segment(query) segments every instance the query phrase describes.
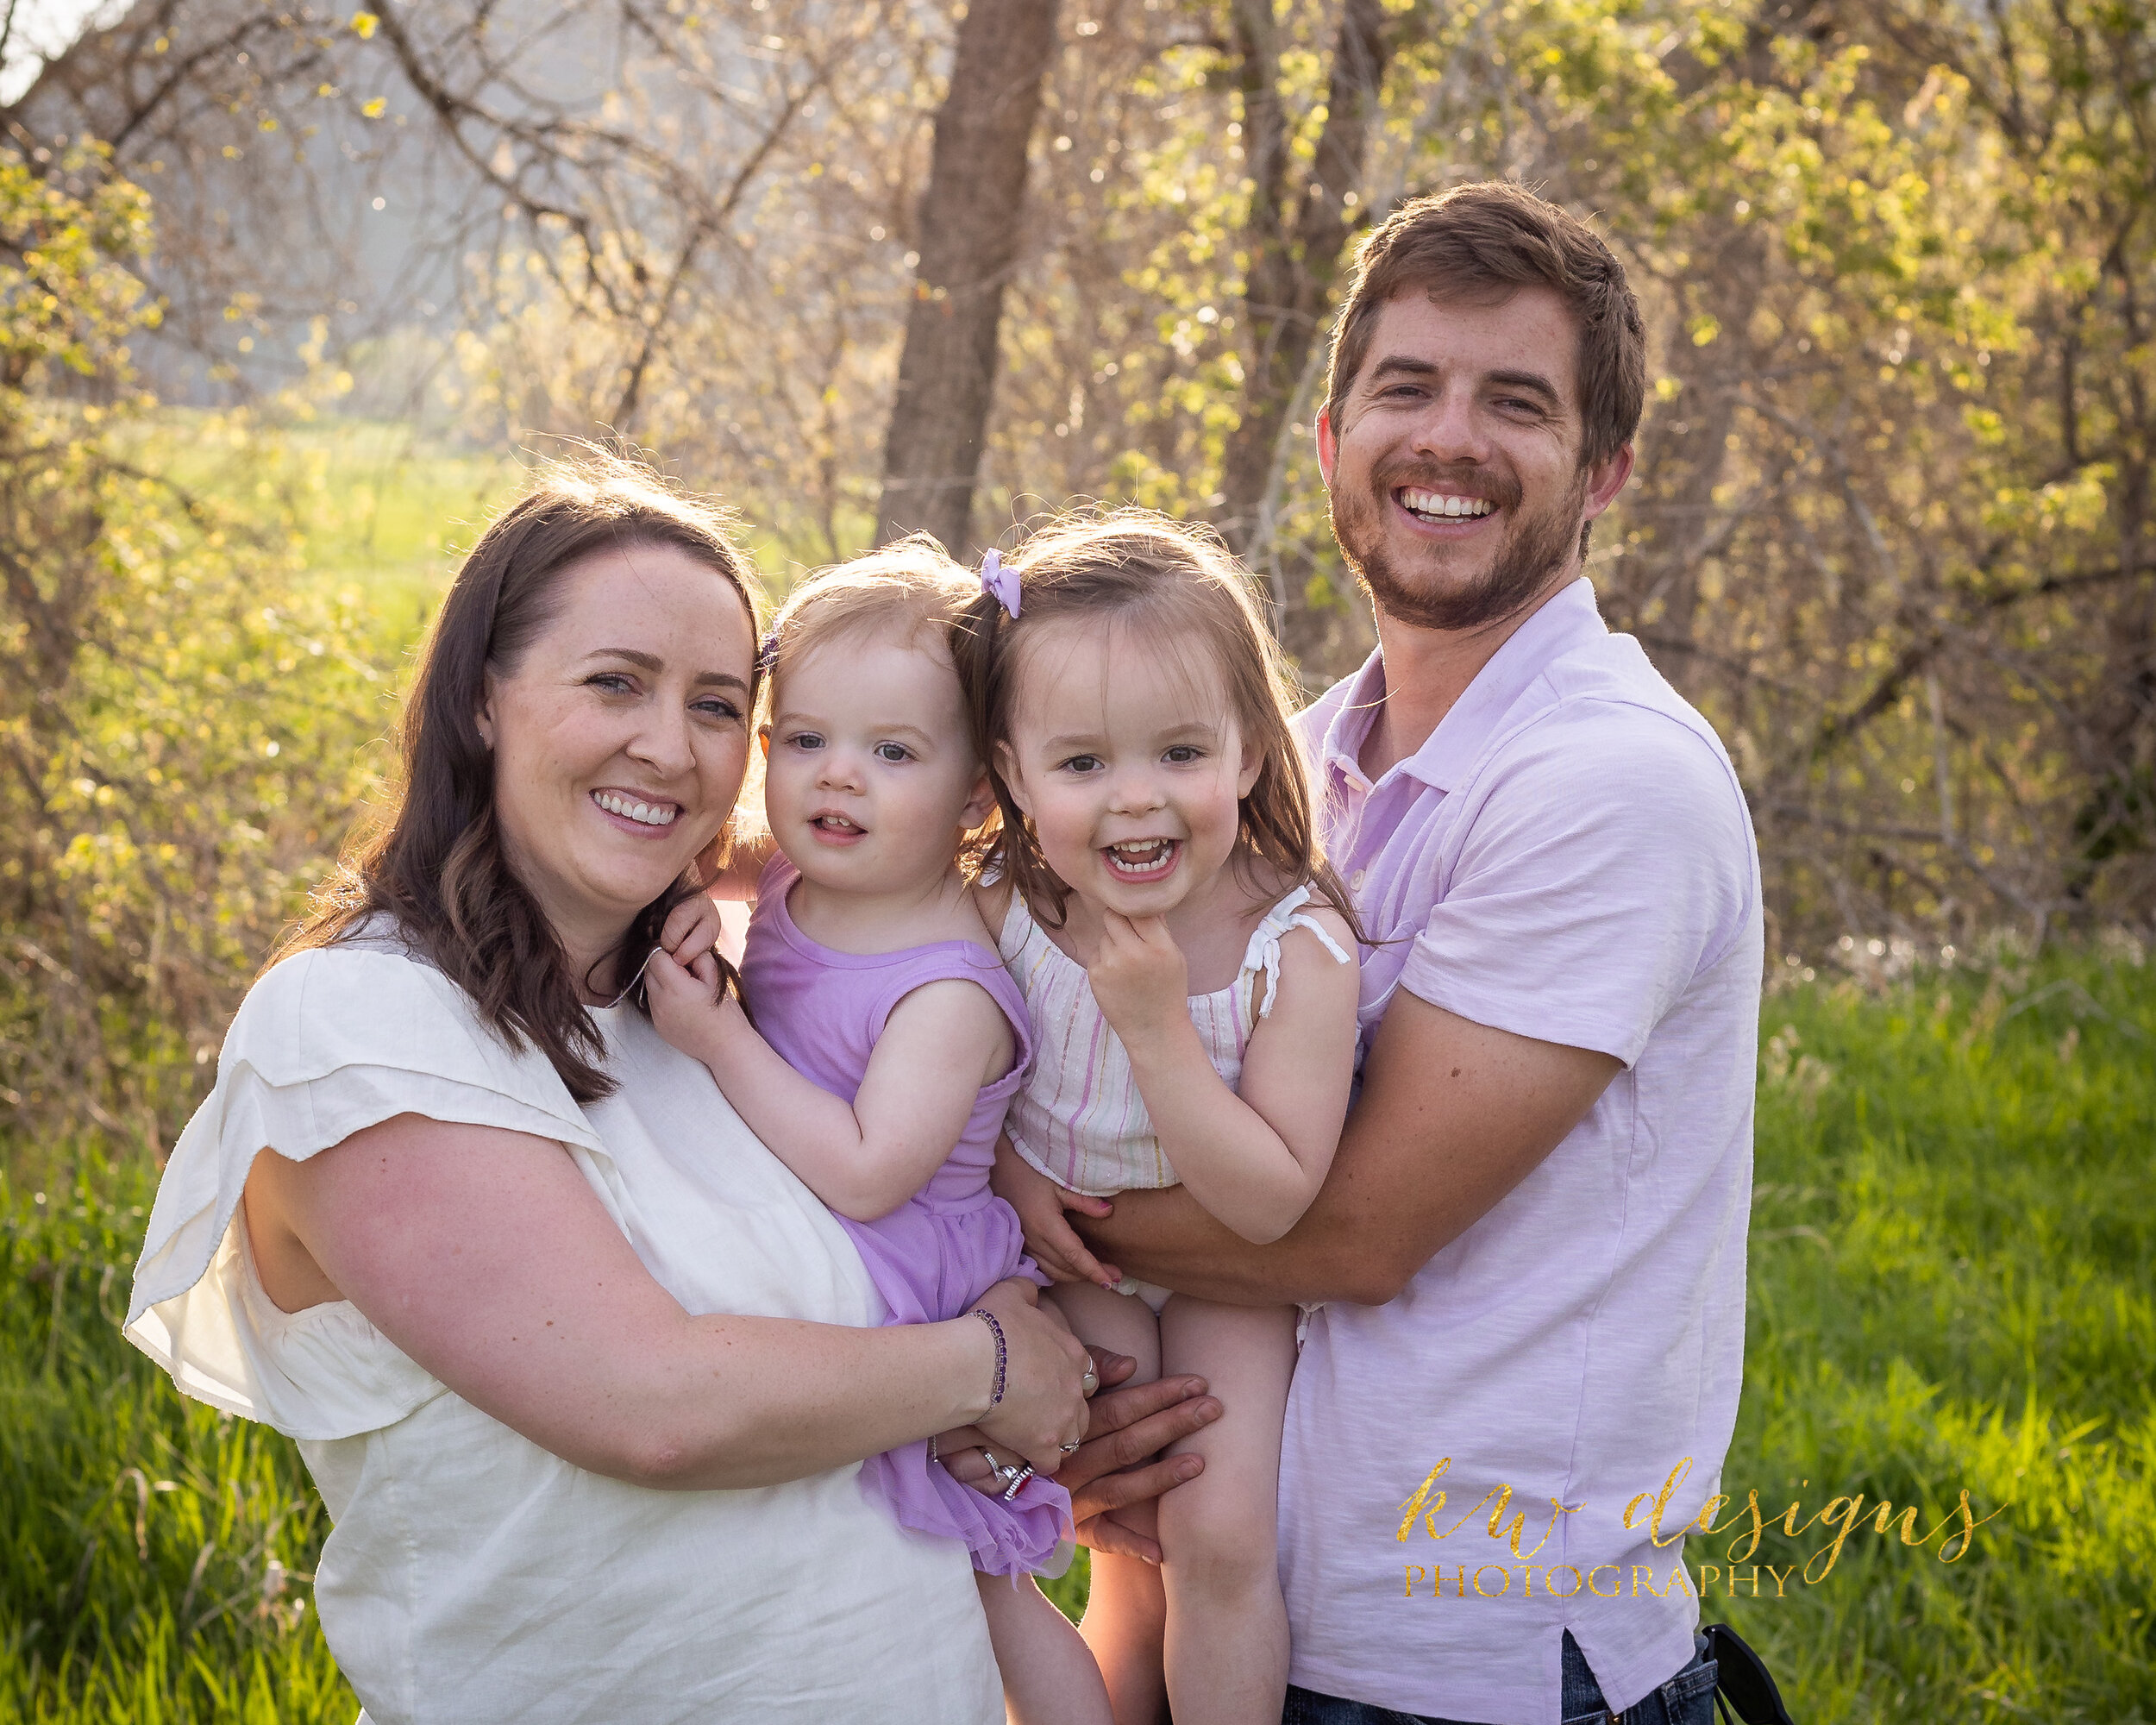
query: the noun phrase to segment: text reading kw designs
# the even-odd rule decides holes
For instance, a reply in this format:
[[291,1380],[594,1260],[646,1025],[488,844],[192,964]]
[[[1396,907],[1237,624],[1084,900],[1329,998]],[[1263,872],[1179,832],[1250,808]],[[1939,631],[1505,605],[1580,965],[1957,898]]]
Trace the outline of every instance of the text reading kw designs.
[[[1698,1565],[1698,1593],[1704,1597],[1719,1581],[1733,1596],[1740,1583],[1748,1582],[1752,1596],[1763,1596],[1763,1584],[1780,1598],[1791,1581],[1814,1585],[1830,1575],[1850,1537],[1866,1521],[1877,1534],[1897,1532],[1902,1546],[1923,1548],[1944,1534],[1935,1555],[1943,1562],[1957,1562],[1971,1546],[1976,1531],[2009,1506],[1977,1517],[1966,1489],[1935,1526],[1919,1533],[1919,1509],[1855,1494],[1833,1497],[1816,1513],[1800,1521],[1801,1501],[1771,1516],[1763,1509],[1756,1489],[1723,1521],[1715,1519],[1736,1500],[1723,1493],[1708,1497],[1695,1515],[1678,1524],[1670,1519],[1670,1502],[1695,1464],[1689,1456],[1673,1468],[1658,1491],[1641,1491],[1626,1502],[1621,1519],[1626,1529],[1643,1528],[1656,1548],[1675,1546],[1689,1534],[1736,1534],[1722,1553],[1727,1565]],[[1514,1593],[1526,1598],[1539,1590],[1558,1598],[1584,1590],[1604,1598],[1637,1596],[1643,1587],[1658,1596],[1695,1591],[1683,1565],[1673,1565],[1666,1581],[1652,1565],[1604,1565],[1584,1572],[1570,1565],[1487,1562],[1482,1565],[1404,1565],[1406,1596],[1426,1584],[1431,1596],[1497,1597]],[[1439,1526],[1449,1494],[1437,1484],[1451,1465],[1449,1456],[1437,1463],[1412,1496],[1400,1505],[1399,1541],[1407,1541],[1420,1518],[1432,1540],[1448,1540],[1488,1509],[1487,1538],[1505,1542],[1513,1559],[1532,1559],[1545,1546],[1562,1517],[1586,1509],[1550,1496],[1551,1515],[1532,1546],[1522,1547],[1528,1529],[1526,1512],[1513,1509],[1514,1492],[1509,1484],[1495,1486],[1449,1526]],[[1751,1562],[1770,1529],[1794,1540],[1818,1526],[1831,1530],[1831,1537],[1788,1568]]]

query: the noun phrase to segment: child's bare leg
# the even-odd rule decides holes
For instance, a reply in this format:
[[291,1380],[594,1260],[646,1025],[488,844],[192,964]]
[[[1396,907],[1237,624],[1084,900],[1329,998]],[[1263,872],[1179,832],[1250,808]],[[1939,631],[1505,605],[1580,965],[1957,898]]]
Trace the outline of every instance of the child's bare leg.
[[[1116,1725],[1158,1725],[1165,1717],[1167,1695],[1163,1671],[1166,1606],[1160,1569],[1138,1558],[1095,1551],[1091,1555],[1091,1587],[1081,1629],[1095,1656],[1112,1701]],[[1131,1520],[1127,1512],[1119,1512],[1119,1520]]]
[[1177,1295],[1170,1299],[1161,1318],[1162,1354],[1171,1370],[1203,1374],[1225,1411],[1219,1421],[1171,1447],[1203,1455],[1205,1471],[1160,1499],[1158,1517],[1166,1588],[1165,1674],[1175,1725],[1244,1725],[1280,1718],[1288,1675],[1288,1628],[1276,1566],[1276,1504],[1284,1410],[1295,1357],[1293,1308],[1232,1307]]
[[[1097,1661],[1113,1708],[1116,1725],[1159,1725],[1167,1704],[1162,1659],[1166,1610],[1159,1569],[1138,1559],[1095,1552],[1092,1554],[1090,1596],[1080,1629]],[[1160,1341],[1156,1319],[1142,1300],[1083,1284],[1059,1284],[1047,1294],[1081,1340],[1131,1356],[1138,1364],[1127,1384],[1148,1383],[1160,1376]],[[1119,1515],[1150,1535],[1154,1532],[1149,1519],[1134,1508]]]
[[1094,1659],[1076,1629],[1028,1575],[1013,1579],[976,1573],[976,1579],[1005,1691],[1008,1725],[1109,1725],[1112,1716],[1107,1693]]

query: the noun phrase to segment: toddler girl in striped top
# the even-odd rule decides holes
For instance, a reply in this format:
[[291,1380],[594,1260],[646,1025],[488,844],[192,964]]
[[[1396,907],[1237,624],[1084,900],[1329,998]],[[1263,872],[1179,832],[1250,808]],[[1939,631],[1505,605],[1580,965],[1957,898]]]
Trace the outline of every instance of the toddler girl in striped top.
[[1161,517],[1126,511],[1061,524],[1034,536],[1008,565],[992,564],[954,647],[1003,820],[981,890],[984,915],[1027,1002],[1037,1060],[1010,1108],[997,1177],[1077,1335],[1139,1359],[1138,1383],[1163,1371],[1203,1374],[1224,1406],[1222,1418],[1181,1446],[1203,1454],[1205,1471],[1158,1501],[1161,1567],[1096,1552],[1085,1629],[1122,1725],[1158,1718],[1163,1685],[1178,1725],[1278,1718],[1288,1675],[1288,1627],[1275,1571],[1275,1501],[1282,1421],[1295,1350],[1294,1310],[1223,1306],[1125,1279],[1094,1283],[1062,1214],[1070,1196],[1181,1184],[1219,1220],[1253,1243],[1285,1234],[1313,1198],[1331,1164],[1349,1098],[1356,1034],[1357,937],[1346,894],[1317,852],[1307,783],[1288,725],[1286,678],[1244,574],[1215,539]]

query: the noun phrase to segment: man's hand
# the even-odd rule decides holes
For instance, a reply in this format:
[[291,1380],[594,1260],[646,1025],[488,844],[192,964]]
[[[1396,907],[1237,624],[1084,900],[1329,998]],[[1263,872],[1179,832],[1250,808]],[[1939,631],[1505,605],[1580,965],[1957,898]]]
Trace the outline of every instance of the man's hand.
[[[1218,1419],[1223,1408],[1200,1377],[1174,1377],[1126,1389],[1116,1389],[1135,1369],[1135,1361],[1099,1347],[1092,1348],[1103,1387],[1091,1402],[1088,1431],[1079,1450],[1064,1460],[1055,1478],[1069,1490],[1079,1541],[1093,1549],[1132,1556],[1156,1564],[1162,1559],[1158,1544],[1116,1520],[1113,1512],[1151,1499],[1202,1472],[1204,1460],[1194,1453],[1149,1461],[1159,1451]],[[944,1465],[953,1477],[989,1495],[1000,1494],[975,1427],[944,1433],[937,1441]]]
[[1187,963],[1161,916],[1131,919],[1112,912],[1103,913],[1100,941],[1087,972],[1094,996],[1102,1013],[1126,1047],[1151,1041],[1169,1029],[1188,1022]]
[[1122,1278],[1115,1266],[1101,1264],[1085,1246],[1063,1217],[1068,1209],[1097,1219],[1112,1214],[1113,1207],[1107,1200],[1068,1191],[1035,1169],[1017,1153],[1007,1137],[1000,1137],[991,1175],[991,1189],[1010,1204],[1018,1217],[1028,1251],[1050,1278],[1058,1283],[1092,1282],[1112,1290]]
[[[1156,1541],[1126,1527],[1113,1512],[1156,1497],[1203,1471],[1203,1458],[1188,1453],[1149,1461],[1168,1446],[1218,1420],[1223,1408],[1200,1377],[1163,1377],[1144,1385],[1102,1391],[1093,1400],[1087,1439],[1059,1471],[1056,1478],[1070,1491],[1078,1540],[1093,1550],[1133,1556],[1157,1565],[1163,1556]],[[1114,1374],[1118,1383],[1134,1368],[1134,1362]],[[1102,1366],[1103,1386],[1109,1382],[1108,1371]]]

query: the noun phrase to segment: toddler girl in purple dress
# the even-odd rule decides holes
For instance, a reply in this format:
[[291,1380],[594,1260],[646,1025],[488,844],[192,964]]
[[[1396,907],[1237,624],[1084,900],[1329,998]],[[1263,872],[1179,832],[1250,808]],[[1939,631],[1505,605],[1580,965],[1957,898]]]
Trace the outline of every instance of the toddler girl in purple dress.
[[[995,1282],[1018,1273],[1046,1282],[1025,1256],[1016,1214],[987,1188],[1000,1126],[1031,1059],[1030,1015],[967,888],[956,858],[963,836],[987,819],[995,799],[973,745],[950,644],[952,624],[981,588],[931,543],[917,540],[860,558],[799,588],[780,612],[766,649],[772,671],[765,800],[774,851],[761,871],[741,970],[750,1019],[734,998],[712,999],[712,961],[650,978],[653,1019],[671,1043],[709,1065],[727,1098],[769,1148],[832,1210],[855,1241],[893,1324],[938,1321],[964,1314]],[[1027,1474],[1006,1496],[988,1496],[955,1480],[920,1442],[864,1462],[862,1484],[906,1526],[968,1546],[1013,1717],[1108,1725],[1107,1693],[1086,1645],[1031,1578],[1068,1560],[1069,1495],[1048,1479]]]

